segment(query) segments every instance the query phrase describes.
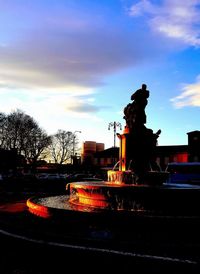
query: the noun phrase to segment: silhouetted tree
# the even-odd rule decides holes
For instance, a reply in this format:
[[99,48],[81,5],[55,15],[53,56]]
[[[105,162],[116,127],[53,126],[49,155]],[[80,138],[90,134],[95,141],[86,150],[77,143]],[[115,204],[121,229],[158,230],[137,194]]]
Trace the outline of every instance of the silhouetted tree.
[[47,149],[51,144],[52,141],[51,136],[48,136],[45,131],[40,128],[34,128],[29,136],[26,140],[27,143],[24,143],[28,149],[24,149],[25,155],[25,157],[32,166],[35,166],[37,161],[45,159],[48,155],[48,149]]
[[5,148],[6,144],[7,136],[7,116],[3,113],[1,111],[0,116],[0,148]]
[[30,116],[26,114],[20,110],[16,110],[5,117],[2,113],[0,116],[0,125],[4,125],[3,126],[0,132],[0,143],[2,148],[10,150],[15,149],[17,153],[24,156],[27,162],[33,164],[39,159],[41,159],[47,155],[44,153],[46,148],[51,144],[51,137],[47,135],[45,131],[41,129],[36,121]]
[[71,158],[72,153],[73,149],[74,141],[74,135],[72,132],[59,129],[56,134],[52,135],[52,143],[49,148],[50,152],[50,154],[54,162],[58,164],[62,164],[68,162]]

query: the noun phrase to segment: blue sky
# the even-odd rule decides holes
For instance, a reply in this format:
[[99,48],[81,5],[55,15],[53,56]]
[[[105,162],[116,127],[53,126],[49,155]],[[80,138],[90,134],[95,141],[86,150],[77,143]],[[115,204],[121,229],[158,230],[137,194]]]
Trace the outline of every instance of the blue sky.
[[[109,132],[108,124],[115,121],[121,123],[124,129],[123,109],[130,101],[131,94],[144,83],[150,91],[150,95],[146,109],[147,119],[146,127],[150,128],[155,132],[159,129],[163,130],[158,140],[159,145],[172,145],[187,144],[187,132],[200,129],[200,0],[107,0],[0,0],[0,111],[6,113],[19,109],[33,117],[48,134],[56,133],[58,129],[69,131],[81,131],[77,136],[80,142],[87,141],[104,142],[106,148],[113,146],[113,127]],[[116,132],[123,132],[118,127]]]

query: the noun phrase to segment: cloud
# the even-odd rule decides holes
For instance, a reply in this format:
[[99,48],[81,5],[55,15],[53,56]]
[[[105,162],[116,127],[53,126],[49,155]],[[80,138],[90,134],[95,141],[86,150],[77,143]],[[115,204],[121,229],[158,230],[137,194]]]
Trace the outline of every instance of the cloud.
[[66,128],[70,129],[77,126],[81,126],[85,123],[98,123],[102,123],[102,118],[98,117],[102,109],[109,108],[105,105],[99,105],[92,96],[92,94],[88,95],[75,96],[63,93],[49,92],[50,91],[43,92],[38,92],[20,91],[14,90],[10,91],[6,89],[0,89],[1,103],[0,112],[9,114],[17,109],[21,109],[26,113],[32,116],[37,122],[38,120],[40,126],[48,131],[50,134],[55,132],[59,128],[65,129]]
[[141,1],[131,6],[129,10],[129,15],[134,16],[141,16],[145,14],[143,13],[147,13],[154,14],[158,13],[157,10],[159,10],[159,6],[158,8],[157,6],[152,4],[149,0],[141,0]]
[[[139,28],[132,29],[123,25],[124,16],[110,19],[112,8],[105,7],[104,5],[99,5],[96,9],[91,5],[89,10],[83,3],[83,1],[51,1],[47,9],[47,1],[12,1],[8,0],[1,3],[1,8],[2,16],[0,20],[0,30],[1,34],[0,49],[0,88],[4,88],[26,90],[42,93],[51,91],[62,92],[68,94],[90,94],[94,92],[95,88],[106,84],[105,80],[108,76],[133,66],[155,60],[157,56],[165,56],[159,52],[165,51],[163,44],[159,43],[148,33],[144,32]],[[152,15],[157,15],[160,9],[146,0],[135,6],[135,13],[141,14],[142,9]],[[132,6],[132,15],[134,15],[134,6]]]
[[66,107],[67,110],[70,111],[78,112],[82,113],[86,112],[87,114],[88,112],[93,113],[98,112],[100,108],[94,105],[83,102],[76,102],[73,104],[71,104]]
[[200,107],[200,74],[197,78],[197,79],[196,83],[190,84],[185,84],[182,89],[182,91],[180,95],[175,97],[169,100],[173,103],[174,107],[179,108],[188,107],[186,106]]
[[153,1],[146,0],[142,0],[134,5],[132,5],[129,12],[130,16],[141,16],[148,15],[147,19],[152,31],[169,38],[176,40],[185,44],[186,45],[198,47],[200,46],[200,23],[199,8],[200,0],[184,0],[183,2],[179,0],[168,0],[162,1],[160,5],[151,3]]
[[79,98],[72,96],[71,97],[67,96],[63,96],[63,98],[59,98],[59,102],[57,103],[65,112],[73,114],[76,113],[80,115],[86,114],[89,115],[95,115],[98,111],[99,113],[102,109],[106,109],[109,108],[108,106],[104,105],[97,105],[97,104],[94,97],[84,96],[80,96]]
[[[61,2],[54,4],[54,8],[38,7],[38,1],[28,2],[25,1],[22,9],[22,5],[12,7],[12,2],[8,0],[8,4],[1,7],[4,17],[0,21],[4,27],[0,27],[4,46],[0,46],[0,81],[4,81],[4,85],[16,87],[22,89],[36,89],[40,90],[51,89],[61,89],[68,91],[70,87],[89,87],[93,88],[104,85],[106,77],[123,69],[137,64],[149,56],[149,51],[139,38],[141,34],[136,31],[131,35],[130,30],[126,30],[119,24],[114,21],[108,20],[107,15],[102,15],[101,11],[95,10],[94,14],[82,8],[64,6]],[[14,8],[16,12],[11,12]]]
[[0,88],[1,104],[0,112],[1,111],[8,113],[18,108],[23,109],[28,112],[32,111],[31,112],[38,116],[37,113],[43,114],[48,112],[51,116],[55,115],[73,117],[97,119],[96,115],[103,110],[111,108],[109,105],[101,104],[97,102],[94,96],[94,92],[90,92],[90,89],[77,90],[73,89],[67,93],[61,91],[57,91],[45,90],[45,93],[41,90],[35,90],[34,92],[30,92],[30,90],[23,90],[11,89],[4,87]]

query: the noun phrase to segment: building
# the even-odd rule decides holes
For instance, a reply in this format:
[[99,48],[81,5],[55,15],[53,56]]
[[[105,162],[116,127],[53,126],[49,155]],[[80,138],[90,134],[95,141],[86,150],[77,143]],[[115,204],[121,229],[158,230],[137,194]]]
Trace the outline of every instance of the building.
[[163,170],[166,168],[168,163],[171,162],[187,162],[188,160],[188,146],[186,145],[172,145],[168,146],[157,146],[156,149],[156,161],[157,163],[161,168]]
[[114,165],[118,163],[119,159],[119,147],[112,147],[98,152],[97,151],[94,155],[94,163],[96,166],[100,166],[111,167],[111,168],[115,166]]
[[[163,171],[166,167],[169,162],[200,162],[200,131],[196,130],[196,131],[189,132],[187,133],[188,137],[188,144],[186,145],[181,145],[159,146],[159,144],[156,148],[156,161]],[[117,147],[113,147],[105,150],[97,151],[93,154],[92,159],[93,164],[98,166],[101,167],[114,167],[114,166],[119,160],[119,148]]]
[[197,131],[188,132],[188,161],[191,162],[200,162],[200,131],[195,130]]
[[95,163],[95,154],[104,150],[104,144],[102,143],[97,143],[94,141],[85,141],[82,146],[81,157],[81,163],[87,165],[94,165]]

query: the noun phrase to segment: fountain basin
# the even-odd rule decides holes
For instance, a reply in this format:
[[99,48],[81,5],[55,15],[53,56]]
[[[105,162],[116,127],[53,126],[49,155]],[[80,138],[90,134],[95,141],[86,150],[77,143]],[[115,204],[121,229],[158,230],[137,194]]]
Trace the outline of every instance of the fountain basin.
[[76,205],[86,206],[90,206],[94,208],[100,208],[105,210],[126,211],[136,211],[149,212],[154,214],[169,215],[199,215],[200,201],[200,186],[196,185],[178,184],[167,184],[151,186],[153,185],[133,185],[121,183],[122,184],[113,184],[110,182],[104,181],[106,182],[88,182],[70,183],[70,196],[69,203]]
[[86,212],[98,214],[105,212],[111,212],[111,214],[128,214],[134,215],[143,214],[153,216],[200,216],[200,185],[172,184],[167,183],[160,186],[140,185],[114,184],[108,181],[98,182],[78,182],[70,183],[69,189],[70,193],[69,195],[50,197],[32,197],[27,200],[27,205],[30,212],[43,217],[49,217],[58,211],[73,212]]
[[[177,185],[163,184],[162,186],[132,185],[117,185],[113,186],[110,182],[80,182],[70,184],[71,193],[66,195],[36,197],[32,197],[27,200],[27,205],[30,212],[44,220],[48,231],[52,225],[57,234],[70,241],[74,240],[75,242],[89,240],[89,246],[93,243],[109,248],[118,246],[122,250],[132,250],[137,245],[141,250],[141,246],[161,248],[166,252],[166,248],[172,245],[172,255],[175,249],[181,253],[183,249],[190,253],[193,252],[194,247],[199,240],[200,218],[200,186],[192,185]],[[116,205],[116,201],[124,200],[121,204],[121,209]],[[79,195],[85,195],[84,199],[79,199]],[[90,193],[97,193],[94,196]]]

